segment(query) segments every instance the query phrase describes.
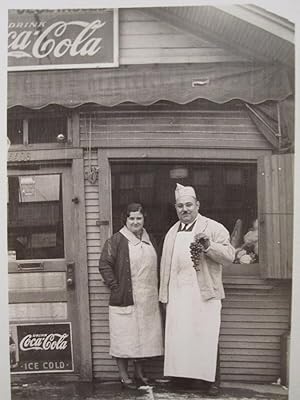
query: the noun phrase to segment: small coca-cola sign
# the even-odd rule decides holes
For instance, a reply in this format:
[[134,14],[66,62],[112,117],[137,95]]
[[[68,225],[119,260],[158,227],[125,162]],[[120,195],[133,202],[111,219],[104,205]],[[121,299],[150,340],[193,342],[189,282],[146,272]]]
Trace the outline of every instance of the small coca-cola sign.
[[54,324],[29,324],[11,325],[10,330],[11,373],[35,373],[66,372],[74,371],[73,360],[73,353],[72,344],[71,323],[56,323]]

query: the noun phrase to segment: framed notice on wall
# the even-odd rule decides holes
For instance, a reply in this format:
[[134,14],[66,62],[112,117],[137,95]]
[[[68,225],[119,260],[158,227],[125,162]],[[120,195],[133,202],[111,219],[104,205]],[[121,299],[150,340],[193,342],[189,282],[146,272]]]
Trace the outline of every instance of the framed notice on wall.
[[10,325],[10,335],[9,339],[10,353],[10,366],[12,374],[19,373],[47,373],[70,372],[74,371],[71,323],[61,323],[41,324],[24,324]]
[[42,9],[38,10],[28,9],[24,10],[8,10],[8,71],[33,70],[58,69],[97,68],[118,66],[118,9],[64,9],[52,10]]

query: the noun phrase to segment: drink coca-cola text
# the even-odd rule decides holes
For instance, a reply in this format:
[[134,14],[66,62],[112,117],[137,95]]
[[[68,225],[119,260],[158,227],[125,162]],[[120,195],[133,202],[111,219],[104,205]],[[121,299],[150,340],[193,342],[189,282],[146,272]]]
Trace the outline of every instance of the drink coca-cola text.
[[[67,54],[72,57],[79,55],[84,57],[96,55],[101,49],[101,45],[102,37],[92,37],[95,33],[105,25],[106,21],[96,20],[89,22],[77,20],[68,22],[62,21],[58,21],[50,25],[44,29],[40,26],[35,30],[24,30],[20,32],[16,30],[11,30],[8,35],[8,56],[18,58],[33,58],[42,59],[51,55],[56,58],[60,58]],[[76,37],[73,39],[66,37],[68,33],[68,27],[79,27],[79,31]]]

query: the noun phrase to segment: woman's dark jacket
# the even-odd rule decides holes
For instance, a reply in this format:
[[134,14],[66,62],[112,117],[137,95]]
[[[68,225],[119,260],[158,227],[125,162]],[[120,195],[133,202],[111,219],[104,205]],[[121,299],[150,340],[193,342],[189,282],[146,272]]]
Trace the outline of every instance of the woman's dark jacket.
[[[105,242],[99,262],[99,271],[103,278],[105,283],[111,290],[109,305],[114,306],[124,306],[133,305],[132,287],[130,266],[128,240],[119,232],[117,232]],[[152,245],[156,248],[153,238],[149,235]]]

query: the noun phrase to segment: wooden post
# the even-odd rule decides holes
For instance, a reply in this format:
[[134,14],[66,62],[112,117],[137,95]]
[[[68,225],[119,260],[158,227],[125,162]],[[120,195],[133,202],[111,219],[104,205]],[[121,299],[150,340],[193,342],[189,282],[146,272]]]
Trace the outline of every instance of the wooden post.
[[91,334],[88,283],[88,276],[86,238],[85,211],[84,182],[84,163],[83,158],[73,160],[72,170],[73,174],[74,196],[78,199],[78,203],[74,205],[75,210],[73,227],[74,225],[76,252],[76,271],[77,275],[76,284],[76,290],[75,290],[78,309],[77,310],[79,318],[80,349],[76,350],[80,352],[80,378],[84,381],[92,381],[92,367],[91,344]]

